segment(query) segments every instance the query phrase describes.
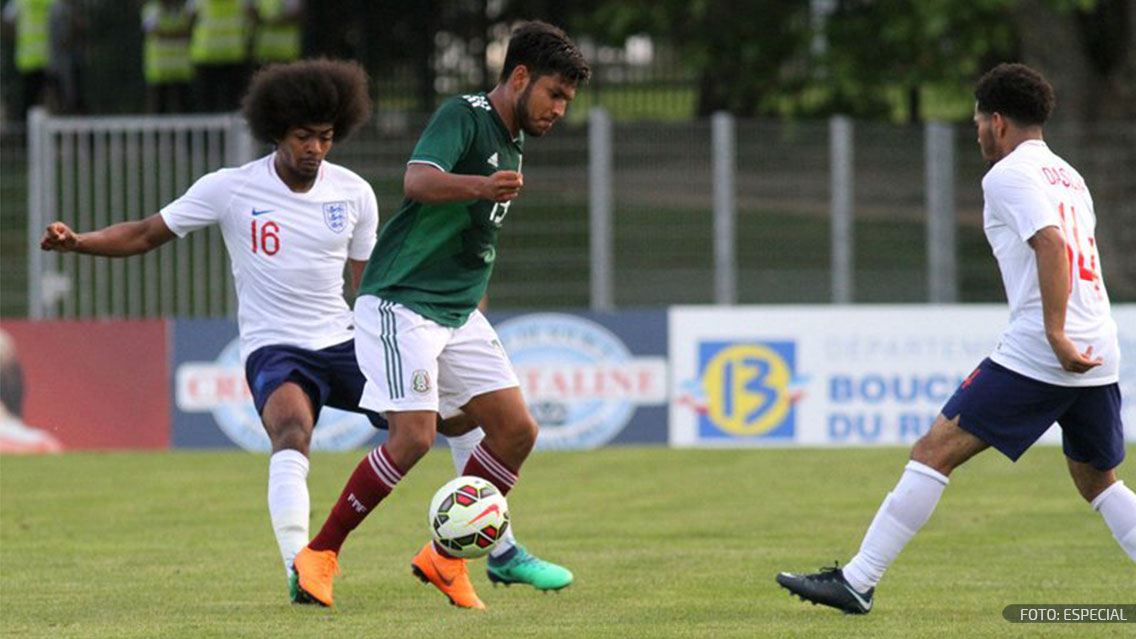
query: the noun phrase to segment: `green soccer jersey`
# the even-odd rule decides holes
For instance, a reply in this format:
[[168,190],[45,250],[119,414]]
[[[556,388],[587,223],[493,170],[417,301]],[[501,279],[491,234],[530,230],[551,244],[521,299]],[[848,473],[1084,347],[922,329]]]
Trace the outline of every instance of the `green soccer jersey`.
[[[487,287],[496,253],[497,236],[511,204],[477,200],[430,204],[404,199],[399,209],[381,232],[360,286],[360,293],[399,303],[440,324],[453,327],[461,326],[476,307]],[[437,110],[421,136],[411,156],[410,163],[428,163],[455,174],[488,176],[499,170],[521,171],[524,134],[514,140],[486,95],[480,94],[452,97]]]

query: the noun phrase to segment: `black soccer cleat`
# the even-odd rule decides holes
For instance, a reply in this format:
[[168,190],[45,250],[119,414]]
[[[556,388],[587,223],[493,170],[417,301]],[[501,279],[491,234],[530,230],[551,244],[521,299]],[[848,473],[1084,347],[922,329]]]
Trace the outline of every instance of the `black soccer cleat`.
[[867,614],[872,610],[874,587],[866,593],[859,593],[846,581],[838,565],[821,569],[821,573],[805,574],[779,573],[776,578],[778,584],[803,600],[836,608],[848,614]]

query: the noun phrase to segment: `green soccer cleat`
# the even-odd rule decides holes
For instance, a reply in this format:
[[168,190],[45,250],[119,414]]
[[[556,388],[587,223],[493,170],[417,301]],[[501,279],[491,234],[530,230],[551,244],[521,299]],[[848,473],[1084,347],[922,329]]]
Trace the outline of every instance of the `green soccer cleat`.
[[508,586],[512,584],[528,584],[541,591],[558,591],[570,585],[573,579],[572,572],[563,567],[539,558],[529,553],[521,544],[517,543],[512,551],[499,558],[489,558],[487,571],[489,579],[495,585],[499,583]]

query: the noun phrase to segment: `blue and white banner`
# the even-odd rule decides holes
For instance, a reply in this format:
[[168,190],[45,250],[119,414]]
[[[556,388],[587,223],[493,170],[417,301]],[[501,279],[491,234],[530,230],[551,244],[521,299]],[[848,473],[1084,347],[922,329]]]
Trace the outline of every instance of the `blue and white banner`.
[[[270,451],[271,445],[252,400],[240,359],[237,322],[227,319],[179,319],[174,322],[172,358],[174,404],[171,443],[175,447],[239,447],[252,451]],[[313,450],[341,450],[355,448],[377,440],[378,433],[365,416],[324,406],[313,434],[311,446]]]
[[[670,311],[670,360],[673,381],[669,416],[670,444],[679,446],[909,444],[925,433],[958,385],[993,348],[1009,317],[1005,305],[925,306],[673,307]],[[1128,440],[1136,439],[1136,306],[1114,307],[1114,316],[1121,329],[1121,350],[1128,358],[1122,362],[1121,383]],[[1059,432],[1053,428],[1042,441],[1059,441]]]
[[[489,314],[515,369],[531,411],[541,425],[537,448],[554,449],[592,448],[611,443],[665,443],[668,381],[666,362],[667,315],[663,312]],[[173,425],[170,443],[176,447],[238,447],[265,452],[271,446],[254,407],[239,356],[237,324],[228,319],[176,320],[173,331],[172,366]],[[386,434],[377,433],[364,416],[324,407],[313,434],[312,449],[347,449],[373,443]]]
[[668,382],[666,359],[667,317],[663,311],[613,313],[538,313],[511,315],[494,313],[489,316],[516,371],[531,412],[541,426],[536,447],[546,449],[593,448],[610,443],[666,443],[666,410]]

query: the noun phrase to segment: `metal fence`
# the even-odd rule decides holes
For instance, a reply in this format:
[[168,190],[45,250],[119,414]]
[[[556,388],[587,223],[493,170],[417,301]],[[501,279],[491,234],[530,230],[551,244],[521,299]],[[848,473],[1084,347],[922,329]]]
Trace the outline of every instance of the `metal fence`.
[[[685,123],[617,122],[596,109],[527,144],[525,194],[506,224],[489,293],[494,308],[642,307],[684,303],[971,302],[1004,300],[996,265],[981,230],[981,177],[984,171],[971,126],[937,124],[909,127],[846,120],[791,122],[735,119],[727,115]],[[239,121],[232,117],[112,118],[52,118],[41,115],[30,132],[27,309],[31,316],[225,315],[234,313],[231,277],[217,229],[196,233],[144,257],[121,260],[41,255],[33,246],[47,220],[60,218],[84,230],[152,214],[204,172],[251,157],[255,153]],[[1136,301],[1136,178],[1129,171],[1136,163],[1136,122],[1105,127],[1049,127],[1046,134],[1051,146],[1081,170],[1094,191],[1106,280],[1114,301]],[[390,113],[332,151],[331,160],[356,170],[374,185],[384,220],[399,206],[404,164],[427,117]]]
[[[242,163],[252,158],[252,142],[243,121],[234,116],[130,117],[65,118],[49,117],[43,109],[35,109],[29,117],[28,150],[28,245],[33,248],[46,224],[57,219],[80,231],[102,228],[118,222],[144,218],[186,190],[199,177],[222,166]],[[33,249],[28,252],[28,313],[31,317],[220,316],[236,314],[234,286],[220,230],[214,227],[172,244],[169,250],[153,251],[141,258],[108,260],[87,255],[46,253]]]

